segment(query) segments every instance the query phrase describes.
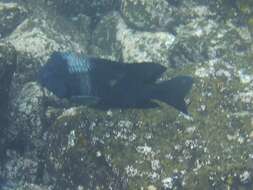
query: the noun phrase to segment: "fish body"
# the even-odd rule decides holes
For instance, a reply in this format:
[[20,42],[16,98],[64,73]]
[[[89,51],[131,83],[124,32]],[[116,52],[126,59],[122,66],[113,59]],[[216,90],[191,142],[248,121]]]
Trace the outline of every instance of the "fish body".
[[167,81],[156,82],[167,68],[159,64],[151,63],[136,63],[129,64],[107,60],[105,59],[93,58],[73,53],[54,52],[51,56],[48,61],[41,69],[39,73],[38,79],[41,85],[51,91],[57,96],[61,98],[66,98],[73,102],[84,104],[92,102],[99,106],[111,108],[132,108],[130,107],[143,108],[154,107],[159,106],[152,100],[155,99],[166,102],[168,104],[173,106],[184,113],[187,113],[187,108],[183,99],[191,88],[193,81],[191,77],[187,76],[179,76]]

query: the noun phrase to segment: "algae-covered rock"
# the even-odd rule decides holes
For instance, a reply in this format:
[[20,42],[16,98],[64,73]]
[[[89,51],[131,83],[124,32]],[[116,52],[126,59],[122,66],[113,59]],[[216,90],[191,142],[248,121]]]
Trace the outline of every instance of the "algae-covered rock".
[[16,58],[16,52],[12,45],[10,44],[1,42],[0,45],[0,125],[1,123],[0,128],[1,132],[0,137],[0,161],[4,157],[7,144],[7,142],[6,134],[8,127],[9,123],[8,116],[10,110],[9,109],[9,93],[11,81],[13,77],[13,74],[15,70],[17,61]]
[[28,158],[28,157],[23,156],[25,157],[20,156],[17,152],[9,150],[7,152],[8,159],[9,158],[6,162],[1,173],[1,177],[2,177],[7,180],[7,184],[10,184],[7,186],[11,186],[13,190],[17,187],[20,182],[24,182],[31,183],[36,181],[37,174],[39,165],[38,162]]
[[56,7],[56,8],[61,14],[69,17],[70,16],[75,16],[79,14],[83,14],[91,17],[96,20],[100,18],[105,14],[111,11],[116,9],[120,6],[121,0],[88,0],[84,1],[80,0],[75,1],[63,0],[49,0],[47,3],[52,6]]
[[[186,65],[193,64],[202,64],[208,62],[208,60],[213,60],[217,59],[224,60],[233,60],[234,65],[236,59],[240,60],[240,57],[243,57],[251,51],[251,38],[249,29],[246,27],[237,28],[235,25],[230,22],[223,24],[219,25],[212,19],[208,20],[204,19],[193,19],[192,21],[185,25],[180,26],[176,28],[177,33],[176,37],[177,37],[172,50],[171,49],[169,59],[172,66],[177,68],[182,67]],[[235,39],[237,40],[230,40]]]
[[5,137],[6,141],[4,159],[2,160],[4,164],[1,169],[3,171],[0,176],[6,180],[4,187],[12,189],[20,188],[26,183],[35,183],[38,179],[41,174],[42,170],[41,165],[41,160],[43,157],[43,150],[46,142],[44,138],[46,126],[43,121],[44,115],[44,109],[42,105],[43,93],[40,87],[34,82],[27,82],[19,92],[16,91],[15,97],[11,103],[11,113],[8,115],[10,119],[9,125],[5,133]]
[[[46,61],[48,57],[52,52],[57,50],[66,51],[86,52],[89,38],[88,29],[87,31],[87,35],[85,35],[85,31],[80,32],[75,23],[68,20],[64,19],[60,16],[58,16],[47,11],[43,11],[38,9],[39,14],[35,13],[30,15],[30,17],[20,24],[13,33],[9,36],[7,40],[11,42],[15,47],[20,54],[27,54],[31,56],[36,59],[43,59],[43,61]],[[87,20],[82,23],[83,27],[89,28],[89,21]]]
[[9,38],[9,41],[14,45],[18,52],[29,54],[38,59],[39,58],[44,58],[45,60],[46,56],[49,56],[53,51],[60,50],[67,50],[69,46],[66,44],[73,44],[72,48],[76,46],[76,51],[79,51],[83,49],[78,45],[73,43],[70,39],[70,41],[65,41],[66,38],[67,40],[67,36],[63,36],[62,34],[58,33],[53,29],[49,26],[48,26],[46,21],[42,19],[40,20],[27,19],[15,30]]
[[[134,180],[132,186],[136,182],[142,184],[143,181],[135,181],[131,173],[131,164],[133,164],[143,172],[145,164],[150,164],[154,158],[150,158],[144,163],[139,166],[138,162],[142,162],[143,157],[142,148],[146,141],[154,145],[149,135],[158,123],[162,121],[160,117],[167,118],[174,118],[173,110],[169,117],[165,114],[158,115],[162,112],[158,110],[153,112],[149,111],[128,110],[121,113],[116,110],[106,112],[84,107],[75,107],[67,110],[55,120],[50,130],[48,142],[48,152],[47,169],[55,180],[55,189],[60,189],[67,187],[74,189],[80,187],[87,189],[92,189],[97,186],[100,189],[107,189],[111,186],[114,189],[129,189],[127,181],[129,175]],[[147,122],[142,120],[149,118]],[[147,172],[145,176],[150,175]],[[147,171],[150,171],[148,166]],[[154,115],[151,113],[157,113]]]
[[199,2],[192,0],[183,1],[163,0],[126,0],[122,2],[121,10],[123,17],[128,25],[129,25],[133,28],[146,31],[167,31],[174,32],[175,28],[176,27],[190,22],[194,19],[207,19],[215,14],[209,9],[209,8],[207,3]]
[[120,41],[117,40],[117,27],[119,22],[120,16],[118,13],[114,12],[112,13],[107,15],[100,20],[95,29],[92,36],[92,53],[94,56],[98,56],[109,59],[115,60],[119,60],[121,55],[121,45]]
[[114,12],[113,13],[105,16],[103,20],[101,20],[93,34],[93,54],[97,54],[108,59],[119,60],[121,59],[125,62],[133,62],[137,63],[146,62],[154,62],[166,65],[168,66],[169,54],[173,46],[175,40],[175,36],[167,32],[151,32],[137,31],[132,29],[128,27],[118,13]]
[[252,9],[253,7],[253,2],[249,0],[237,0],[236,3],[240,12],[246,15],[252,15],[253,13]]
[[121,18],[116,28],[118,29],[117,34],[117,40],[120,41],[122,49],[122,57],[125,62],[138,62],[136,63],[145,62],[154,62],[166,65],[168,64],[168,57],[169,53],[173,47],[175,39],[175,36],[167,32],[146,32],[136,31],[129,28],[127,26]]
[[48,151],[46,168],[47,166],[47,172],[51,174],[52,179],[54,179],[53,186],[54,189],[60,189],[64,188],[75,189],[79,188],[84,189],[106,189],[110,188],[115,189],[126,189],[123,176],[120,175],[120,171],[116,170],[108,163],[103,151],[103,145],[95,139],[95,137],[91,136],[92,131],[91,128],[96,126],[95,121],[88,119],[92,113],[96,118],[96,115],[93,110],[76,108],[70,108],[57,118],[51,128],[48,138]]
[[127,22],[137,28],[145,30],[149,29],[162,28],[169,28],[175,21],[175,17],[173,17],[173,14],[175,10],[166,0],[124,0],[121,7],[121,11],[123,15]]
[[11,33],[22,21],[26,18],[27,12],[24,8],[15,3],[1,3],[0,1],[0,38],[4,37]]
[[41,185],[39,185],[32,183],[27,183],[23,184],[17,185],[16,190],[46,190],[50,189],[50,187]]
[[14,71],[15,71],[17,59],[16,61],[16,52],[13,46],[10,45],[12,44],[4,43],[0,43],[0,111],[1,122],[3,119],[5,115],[6,117],[6,114],[8,107],[9,92],[10,86]]
[[[13,112],[12,116],[12,124],[9,131],[12,131],[13,138],[15,137],[22,141],[26,142],[28,146],[32,148],[37,147],[41,147],[42,142],[43,130],[44,126],[43,125],[43,116],[44,112],[42,104],[43,94],[42,88],[36,84],[38,83],[31,82],[27,82],[24,86],[15,99],[12,103],[12,108]],[[19,135],[22,134],[22,136]]]

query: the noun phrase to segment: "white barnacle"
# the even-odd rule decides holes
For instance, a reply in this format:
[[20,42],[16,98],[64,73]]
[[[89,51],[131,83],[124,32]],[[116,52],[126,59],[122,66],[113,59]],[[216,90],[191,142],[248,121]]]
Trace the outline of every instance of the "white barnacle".
[[70,131],[70,132],[68,136],[68,144],[67,145],[68,149],[74,146],[75,146],[76,136],[75,131],[74,130]]
[[173,178],[169,177],[162,180],[162,181],[164,188],[172,189],[173,185]]
[[249,178],[250,180],[251,174],[249,171],[244,171],[240,176],[240,180],[243,184],[244,183],[248,182]]
[[139,146],[136,148],[137,152],[141,153],[142,154],[147,155],[151,153],[152,152],[152,148],[146,145],[146,144],[143,146]]
[[133,177],[137,175],[138,171],[137,169],[132,166],[128,165],[127,166],[125,169],[126,172],[129,177]]

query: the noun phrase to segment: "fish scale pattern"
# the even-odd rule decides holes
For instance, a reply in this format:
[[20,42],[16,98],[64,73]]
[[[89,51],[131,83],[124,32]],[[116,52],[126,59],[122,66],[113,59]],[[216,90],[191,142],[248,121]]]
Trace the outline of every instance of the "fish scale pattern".
[[63,58],[67,61],[68,67],[68,71],[71,73],[69,74],[80,73],[84,73],[89,72],[92,68],[91,64],[87,58],[85,58],[73,53],[65,53],[64,55],[63,53]]

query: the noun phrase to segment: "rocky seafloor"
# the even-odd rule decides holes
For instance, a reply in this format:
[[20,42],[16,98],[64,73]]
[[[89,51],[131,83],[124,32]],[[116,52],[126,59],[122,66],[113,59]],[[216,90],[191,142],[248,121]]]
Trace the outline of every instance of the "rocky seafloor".
[[[253,189],[253,25],[253,3],[249,0],[216,0],[212,1],[186,0],[93,0],[77,1],[59,0],[27,1],[23,0],[11,1],[1,0],[0,5],[0,176],[0,190],[7,190],[96,190],[100,189],[125,190],[166,190],[172,189],[199,190],[208,189],[249,190]],[[59,99],[41,87],[37,82],[37,73],[53,51],[71,51],[80,52],[92,56],[127,62],[139,62],[150,61],[162,64],[168,68],[162,79],[166,79],[183,74],[192,76],[194,80],[193,88],[186,98],[188,104],[189,116],[182,114],[170,106],[160,103],[160,107],[149,109],[118,109],[100,110],[86,106],[74,105],[67,101]]]

